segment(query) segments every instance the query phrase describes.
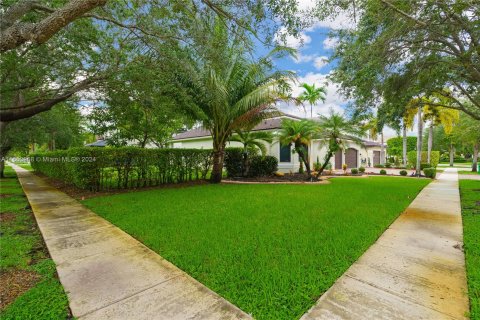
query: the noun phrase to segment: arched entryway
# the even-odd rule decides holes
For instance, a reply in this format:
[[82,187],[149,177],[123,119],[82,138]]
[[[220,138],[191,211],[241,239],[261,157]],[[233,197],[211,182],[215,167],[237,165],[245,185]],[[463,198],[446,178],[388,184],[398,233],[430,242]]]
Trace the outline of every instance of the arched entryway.
[[348,168],[357,168],[358,166],[358,150],[353,148],[348,148],[345,153],[345,163],[346,163]]

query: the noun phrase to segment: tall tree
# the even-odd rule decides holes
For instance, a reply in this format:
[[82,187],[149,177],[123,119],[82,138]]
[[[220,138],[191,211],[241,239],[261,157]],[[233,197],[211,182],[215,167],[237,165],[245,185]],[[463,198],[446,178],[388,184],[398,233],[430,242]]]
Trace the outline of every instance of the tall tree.
[[287,80],[291,73],[273,71],[269,56],[256,61],[249,59],[245,51],[243,43],[239,41],[238,35],[233,36],[224,21],[217,18],[199,22],[198,28],[200,36],[198,40],[202,45],[197,48],[196,55],[186,67],[190,68],[190,72],[179,74],[184,88],[190,93],[193,103],[190,112],[195,118],[200,120],[204,128],[210,131],[213,141],[213,165],[211,181],[217,183],[222,179],[223,162],[226,143],[235,131],[253,126],[265,118],[279,114],[274,103],[288,98],[287,93],[288,89]]
[[[333,78],[340,83],[345,94],[356,101],[358,108],[367,109],[374,105],[378,96],[390,101],[401,101],[406,104],[410,99],[423,95],[429,96],[435,93],[442,95],[448,100],[447,105],[439,101],[438,105],[463,111],[476,119],[480,119],[480,68],[478,63],[480,48],[480,28],[477,2],[468,0],[450,1],[411,1],[393,0],[367,1],[333,1],[333,3],[346,5],[350,4],[356,7],[356,11],[361,13],[355,29],[338,31],[339,42],[334,57],[339,59],[338,67],[334,72]],[[339,11],[327,5],[326,11]],[[442,88],[453,88],[452,92],[445,92]]]
[[91,94],[89,99],[101,99],[100,91],[108,84],[108,80],[136,58],[152,51],[162,54],[157,44],[181,41],[184,48],[191,44],[191,34],[196,32],[193,20],[198,16],[215,14],[238,29],[258,37],[267,43],[272,43],[274,35],[281,25],[286,34],[296,35],[306,22],[294,0],[287,0],[281,3],[288,6],[288,10],[275,2],[264,3],[260,0],[235,2],[229,1],[191,0],[187,2],[180,0],[167,1],[159,0],[116,1],[98,0],[42,1],[26,0],[4,0],[0,16],[0,51],[2,55],[0,62],[0,133],[11,122],[49,110],[58,103],[75,98],[89,90]]
[[310,117],[313,118],[313,106],[316,102],[320,100],[324,102],[326,98],[326,89],[323,87],[315,87],[315,84],[310,85],[304,82],[301,86],[304,90],[300,95],[298,98],[299,101],[304,102],[308,102],[310,105]]
[[444,129],[446,134],[450,134],[452,131],[454,126],[459,120],[459,114],[458,110],[450,109],[443,107],[433,106],[430,104],[424,107],[424,120],[430,121],[429,129],[428,134],[427,157],[427,162],[430,163],[431,157],[431,153],[433,144],[434,128],[435,126],[442,125],[443,129]]
[[466,146],[472,150],[472,172],[477,172],[478,164],[478,157],[480,150],[480,121],[473,118],[463,113],[461,113],[459,124],[455,126],[453,134],[458,139]]

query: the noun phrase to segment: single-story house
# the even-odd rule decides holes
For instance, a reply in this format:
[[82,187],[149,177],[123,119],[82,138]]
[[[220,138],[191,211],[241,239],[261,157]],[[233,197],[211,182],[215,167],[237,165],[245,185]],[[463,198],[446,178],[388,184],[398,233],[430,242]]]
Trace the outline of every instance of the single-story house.
[[[357,168],[361,166],[368,167],[381,163],[381,144],[373,141],[364,141],[362,146],[352,140],[345,151],[340,151],[330,160],[333,169],[342,169],[342,165],[346,163],[348,168]],[[213,146],[211,135],[209,131],[203,128],[196,128],[194,129],[180,133],[174,136],[171,142],[172,148],[188,148],[211,149]],[[270,144],[266,144],[268,155],[276,157],[279,163],[278,166],[280,172],[297,172],[300,166],[298,155],[292,153],[293,146],[282,146],[277,139]],[[266,119],[253,128],[253,131],[269,131],[275,134],[280,130],[282,120],[286,118],[300,120],[301,118],[294,116],[284,114],[278,117]],[[322,163],[328,148],[319,139],[312,141],[309,154],[311,164],[315,163],[317,160]],[[229,142],[226,147],[242,147],[242,144],[238,142]]]

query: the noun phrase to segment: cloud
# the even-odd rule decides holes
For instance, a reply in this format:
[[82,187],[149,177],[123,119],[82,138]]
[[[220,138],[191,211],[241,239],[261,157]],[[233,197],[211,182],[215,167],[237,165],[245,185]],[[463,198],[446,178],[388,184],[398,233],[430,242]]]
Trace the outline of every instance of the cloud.
[[338,44],[338,38],[334,37],[327,37],[323,42],[323,48],[327,50],[335,49]]
[[275,40],[276,42],[289,47],[296,49],[298,49],[303,46],[310,43],[312,39],[304,32],[300,32],[299,36],[295,37],[291,35],[287,34],[287,32],[286,28],[282,27],[277,33],[275,36]]
[[315,68],[319,70],[321,69],[328,64],[328,57],[324,56],[319,56],[314,59],[314,64]]
[[[299,85],[303,83],[314,84],[318,87],[325,87],[327,92],[325,102],[318,101],[313,107],[313,113],[315,118],[318,113],[325,115],[328,115],[330,109],[332,109],[336,112],[344,113],[343,107],[348,101],[340,95],[338,84],[333,83],[327,79],[329,74],[326,74],[309,72],[304,77],[298,77],[298,82],[292,85],[292,95],[295,97],[299,96],[304,90]],[[302,117],[306,116],[302,105],[298,106],[293,103],[283,103],[278,106],[280,110],[286,113],[296,115]],[[307,117],[310,117],[310,105],[305,105],[307,112]]]

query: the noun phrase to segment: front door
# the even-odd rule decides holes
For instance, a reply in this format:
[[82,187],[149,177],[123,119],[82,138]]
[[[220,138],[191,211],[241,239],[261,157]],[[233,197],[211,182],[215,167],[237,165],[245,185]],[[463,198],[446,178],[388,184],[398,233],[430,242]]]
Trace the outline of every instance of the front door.
[[373,151],[373,164],[374,166],[380,164],[380,151]]
[[348,148],[346,151],[345,156],[345,161],[347,165],[348,168],[357,168],[358,166],[358,152],[356,149],[352,148]]
[[337,170],[342,169],[342,150],[338,150],[335,154],[335,169]]

